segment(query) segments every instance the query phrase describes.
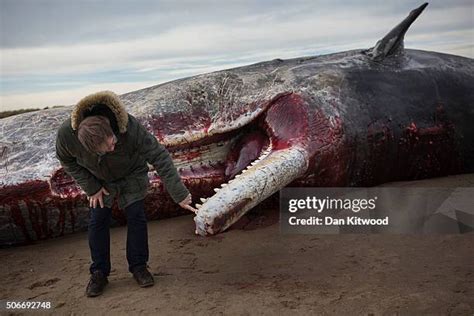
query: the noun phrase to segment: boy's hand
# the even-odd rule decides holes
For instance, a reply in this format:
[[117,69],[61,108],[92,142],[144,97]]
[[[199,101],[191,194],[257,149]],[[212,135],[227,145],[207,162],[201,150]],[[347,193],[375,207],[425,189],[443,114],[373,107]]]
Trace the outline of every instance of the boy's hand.
[[194,208],[190,205],[192,201],[192,199],[191,194],[187,194],[189,195],[182,201],[179,204],[181,207],[189,210],[197,214],[198,210]]
[[88,196],[90,207],[96,208],[98,202],[101,208],[103,208],[104,207],[103,198],[102,194],[109,195],[109,193],[103,186],[98,192],[91,196],[90,197]]

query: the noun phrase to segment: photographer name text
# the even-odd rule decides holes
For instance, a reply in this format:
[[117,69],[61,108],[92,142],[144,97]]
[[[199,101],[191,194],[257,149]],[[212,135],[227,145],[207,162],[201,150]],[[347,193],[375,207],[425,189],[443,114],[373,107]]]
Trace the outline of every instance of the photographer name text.
[[389,220],[388,216],[384,218],[363,218],[355,216],[351,216],[344,218],[335,218],[327,216],[323,217],[298,218],[295,216],[291,216],[293,217],[289,217],[289,224],[293,226],[301,225],[302,226],[319,226],[323,225],[330,226],[332,225],[343,226],[349,225],[354,226],[373,225],[382,226],[386,226],[389,224]]

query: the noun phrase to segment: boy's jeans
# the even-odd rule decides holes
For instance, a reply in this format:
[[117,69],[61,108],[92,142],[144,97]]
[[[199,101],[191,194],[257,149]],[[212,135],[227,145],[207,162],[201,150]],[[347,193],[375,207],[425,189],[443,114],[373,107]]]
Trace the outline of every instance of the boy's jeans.
[[[126,254],[129,267],[129,271],[133,273],[138,268],[145,267],[149,258],[147,230],[147,222],[144,210],[144,199],[131,204],[125,208],[127,223],[127,237]],[[111,217],[111,208],[106,207],[102,208],[99,206],[95,208],[90,208],[90,220],[88,230],[89,247],[90,247],[92,263],[90,266],[90,274],[97,270],[101,270],[105,276],[109,275],[111,270],[110,255],[110,233],[109,228]]]

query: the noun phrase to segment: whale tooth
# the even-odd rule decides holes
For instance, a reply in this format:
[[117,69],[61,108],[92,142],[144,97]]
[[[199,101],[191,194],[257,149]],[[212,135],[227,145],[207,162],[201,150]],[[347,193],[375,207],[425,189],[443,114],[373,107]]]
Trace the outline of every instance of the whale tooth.
[[212,189],[217,193],[217,192],[221,189],[217,188]]
[[226,184],[228,183],[222,183],[221,186],[222,188],[228,185]]
[[198,203],[195,204],[196,208],[198,208],[202,207],[202,204]]
[[201,202],[204,203],[208,200],[205,198],[200,198]]

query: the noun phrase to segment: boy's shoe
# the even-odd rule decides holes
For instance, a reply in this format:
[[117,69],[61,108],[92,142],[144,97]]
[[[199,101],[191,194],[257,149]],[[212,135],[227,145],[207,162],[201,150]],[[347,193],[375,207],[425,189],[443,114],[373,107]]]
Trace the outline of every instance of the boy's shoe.
[[97,270],[92,273],[88,284],[86,290],[86,295],[89,297],[93,297],[98,296],[102,294],[105,287],[108,283],[108,279],[107,278],[103,273],[102,271],[98,270]]
[[137,270],[133,272],[133,276],[141,288],[142,287],[146,287],[153,286],[154,284],[154,280],[152,275],[148,270],[146,267],[142,267],[137,269]]

